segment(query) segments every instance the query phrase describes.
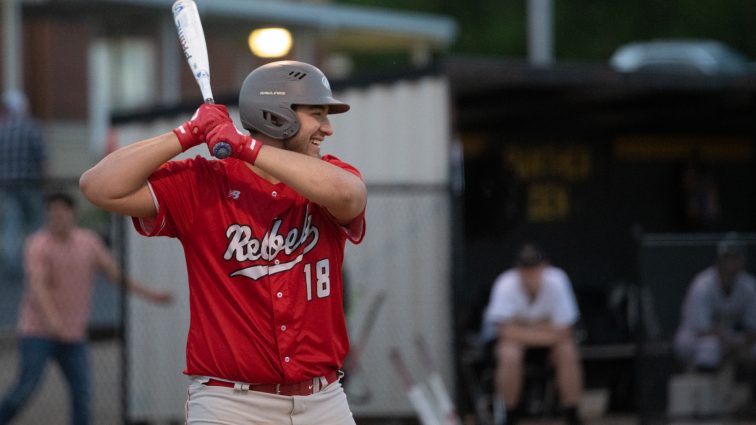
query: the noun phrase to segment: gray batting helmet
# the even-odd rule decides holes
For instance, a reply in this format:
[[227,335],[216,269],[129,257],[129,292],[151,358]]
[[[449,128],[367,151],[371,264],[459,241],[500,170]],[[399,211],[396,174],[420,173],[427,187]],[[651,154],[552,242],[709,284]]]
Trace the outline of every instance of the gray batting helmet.
[[296,61],[277,61],[258,67],[247,76],[242,85],[239,97],[240,118],[244,128],[251,131],[258,131],[276,139],[284,139],[294,136],[300,127],[293,105],[329,105],[329,113],[342,113],[349,110],[350,106],[333,98],[329,83],[323,72],[313,65]]

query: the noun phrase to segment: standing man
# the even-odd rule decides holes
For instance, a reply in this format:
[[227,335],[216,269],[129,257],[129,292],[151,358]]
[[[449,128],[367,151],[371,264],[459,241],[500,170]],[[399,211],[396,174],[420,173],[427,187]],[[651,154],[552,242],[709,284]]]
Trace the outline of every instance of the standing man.
[[[134,217],[134,225],[143,235],[178,237],[184,248],[189,279],[190,297],[190,326],[186,350],[186,374],[192,377],[186,407],[188,425],[206,424],[279,423],[353,425],[354,421],[338,377],[349,345],[342,301],[342,264],[346,239],[359,244],[365,232],[366,187],[357,169],[330,155],[321,156],[320,146],[333,133],[328,114],[347,112],[349,106],[333,98],[327,78],[317,67],[297,61],[278,61],[261,66],[247,75],[239,95],[240,120],[251,137],[235,128],[224,105],[202,105],[190,120],[170,132],[118,149],[82,175],[79,185],[87,198],[102,208]],[[232,156],[224,160],[192,159],[172,162],[173,156],[204,142],[212,150],[220,141],[230,144]]]
[[[115,260],[94,232],[76,226],[74,199],[62,192],[47,196],[46,225],[28,238],[24,250],[26,277],[26,286],[19,312],[18,326],[21,369],[16,384],[9,391],[0,405],[0,425],[5,425],[20,411],[40,382],[48,360],[54,358],[62,370],[71,391],[71,425],[84,425],[89,423],[90,393],[89,365],[86,334],[96,271],[102,271],[110,281],[116,283],[121,282],[121,275]],[[131,279],[126,282],[130,291],[154,303],[168,303],[173,296],[169,293],[150,289]]]
[[2,241],[0,261],[0,273],[6,278],[13,280],[20,280],[22,273],[22,245],[26,236],[39,228],[42,224],[43,208],[42,186],[45,175],[46,148],[39,124],[28,115],[28,104],[24,94],[15,90],[4,92],[0,109],[0,204],[2,208],[0,214],[3,218],[2,233]]
[[538,247],[533,244],[525,244],[518,254],[516,267],[506,271],[499,276],[494,284],[488,306],[484,316],[484,323],[494,325],[498,330],[496,378],[497,392],[507,408],[507,425],[516,424],[520,414],[524,361],[526,354],[545,355],[556,370],[556,382],[566,422],[570,425],[580,424],[577,409],[582,390],[582,369],[573,333],[573,327],[579,315],[571,284],[565,272],[547,263]]

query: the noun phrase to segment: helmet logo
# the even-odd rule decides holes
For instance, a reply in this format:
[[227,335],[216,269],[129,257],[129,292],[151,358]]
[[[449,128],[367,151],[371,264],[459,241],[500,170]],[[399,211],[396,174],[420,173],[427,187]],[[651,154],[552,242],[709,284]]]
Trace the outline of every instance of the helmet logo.
[[331,89],[328,81],[326,77],[324,76],[323,76],[321,81],[324,86],[329,90]]
[[264,96],[270,95],[281,96],[285,96],[287,92],[283,91],[273,91],[263,90],[259,92],[259,95]]

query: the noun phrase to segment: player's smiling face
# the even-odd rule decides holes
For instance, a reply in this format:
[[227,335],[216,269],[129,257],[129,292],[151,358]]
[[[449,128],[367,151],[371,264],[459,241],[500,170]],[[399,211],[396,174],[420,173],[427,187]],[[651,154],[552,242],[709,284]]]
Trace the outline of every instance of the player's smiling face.
[[284,148],[293,151],[316,157],[320,157],[320,146],[327,136],[334,134],[328,116],[328,106],[315,106],[299,105],[296,109],[296,113],[300,123],[300,128],[296,135],[291,138],[284,141]]

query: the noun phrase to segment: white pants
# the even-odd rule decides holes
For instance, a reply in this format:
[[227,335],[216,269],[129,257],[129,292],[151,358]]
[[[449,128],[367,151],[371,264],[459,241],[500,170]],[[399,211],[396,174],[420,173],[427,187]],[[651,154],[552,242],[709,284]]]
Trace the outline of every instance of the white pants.
[[307,396],[286,396],[253,391],[240,391],[227,387],[203,385],[200,379],[194,379],[188,388],[188,395],[186,403],[186,425],[297,425],[356,425],[340,382],[336,381],[317,393]]

